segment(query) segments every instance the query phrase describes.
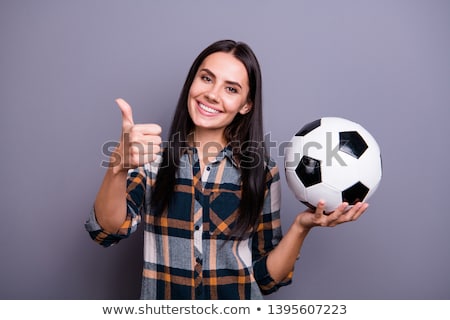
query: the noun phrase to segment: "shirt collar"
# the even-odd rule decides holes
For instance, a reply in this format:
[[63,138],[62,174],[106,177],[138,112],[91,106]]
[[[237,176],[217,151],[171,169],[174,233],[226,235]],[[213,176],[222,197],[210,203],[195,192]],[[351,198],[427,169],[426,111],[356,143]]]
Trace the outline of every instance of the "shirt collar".
[[232,146],[229,143],[219,154],[217,157],[218,160],[222,160],[223,158],[227,157],[233,165],[237,168],[239,168],[239,163],[237,160],[235,155],[234,155]]
[[[226,147],[219,152],[216,158],[212,163],[219,162],[226,158],[237,168],[239,168],[239,163],[236,157],[233,153],[233,150],[231,145],[227,145]],[[188,153],[192,154],[197,153],[197,148],[195,147],[189,147],[185,149],[183,153]]]

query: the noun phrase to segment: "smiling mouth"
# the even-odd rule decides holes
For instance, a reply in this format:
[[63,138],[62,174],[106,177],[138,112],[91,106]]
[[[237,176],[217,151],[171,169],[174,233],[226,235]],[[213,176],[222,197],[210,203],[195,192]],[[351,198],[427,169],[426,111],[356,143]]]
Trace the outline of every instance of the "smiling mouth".
[[199,108],[203,111],[209,114],[216,114],[220,113],[220,111],[207,106],[201,103],[198,103]]

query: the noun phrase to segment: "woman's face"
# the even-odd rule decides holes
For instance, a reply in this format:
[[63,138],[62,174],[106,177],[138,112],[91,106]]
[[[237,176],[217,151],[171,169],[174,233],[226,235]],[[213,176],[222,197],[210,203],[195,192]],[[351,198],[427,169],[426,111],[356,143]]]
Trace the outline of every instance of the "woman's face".
[[232,121],[238,113],[244,114],[250,111],[252,104],[248,101],[249,87],[249,82],[246,69],[243,63],[229,53],[217,52],[208,56],[199,67],[193,82],[190,88],[188,99],[188,111],[197,129],[201,129],[218,130],[222,132]]

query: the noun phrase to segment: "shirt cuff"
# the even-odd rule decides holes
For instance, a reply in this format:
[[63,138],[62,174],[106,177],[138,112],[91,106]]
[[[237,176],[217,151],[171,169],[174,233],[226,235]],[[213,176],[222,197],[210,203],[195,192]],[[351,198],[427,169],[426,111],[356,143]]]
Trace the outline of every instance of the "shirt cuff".
[[276,291],[281,287],[291,284],[293,272],[291,271],[287,277],[282,281],[278,283],[273,280],[268,271],[267,266],[267,262],[268,254],[259,260],[255,262],[253,267],[254,269],[254,273],[255,279],[259,286],[262,293],[265,295],[272,293]]
[[100,244],[101,246],[106,247],[112,246],[121,240],[121,237],[113,234],[109,234],[108,232],[104,231],[97,221],[95,216],[95,212],[94,208],[92,208],[89,215],[87,220],[85,223],[85,228],[88,232],[92,240]]
[[100,231],[102,228],[98,223],[95,214],[95,210],[93,206],[92,208],[89,215],[87,220],[85,223],[85,227],[88,232]]

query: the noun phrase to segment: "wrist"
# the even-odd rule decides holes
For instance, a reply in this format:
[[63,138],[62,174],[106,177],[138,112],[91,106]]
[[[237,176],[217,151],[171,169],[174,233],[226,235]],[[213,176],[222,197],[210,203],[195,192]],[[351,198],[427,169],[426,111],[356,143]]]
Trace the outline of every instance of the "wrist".
[[292,227],[294,230],[294,231],[299,238],[305,238],[311,229],[313,227],[305,226],[301,221],[301,214],[297,216],[294,223]]
[[120,151],[121,148],[119,144],[116,148],[112,153],[110,158],[108,166],[113,175],[120,175],[128,172],[128,168],[125,166],[123,154]]

